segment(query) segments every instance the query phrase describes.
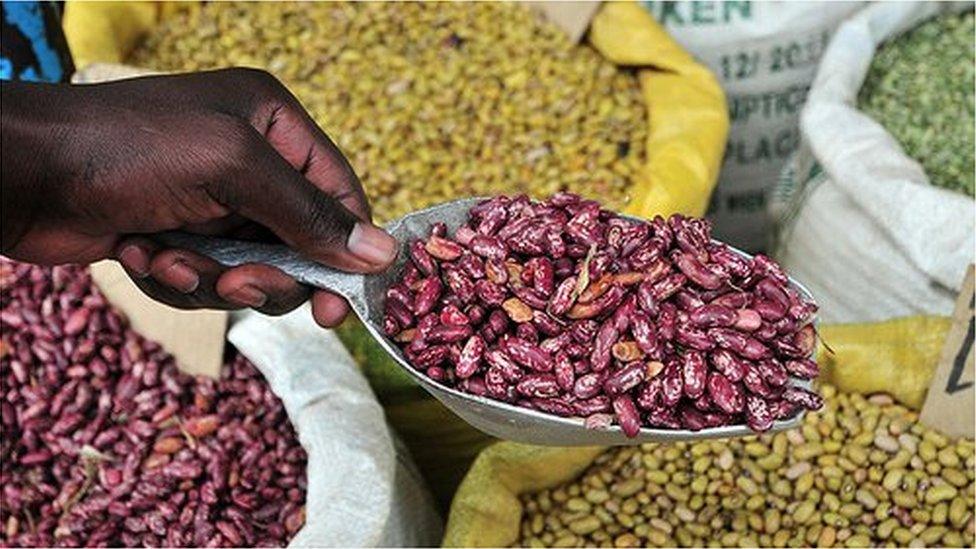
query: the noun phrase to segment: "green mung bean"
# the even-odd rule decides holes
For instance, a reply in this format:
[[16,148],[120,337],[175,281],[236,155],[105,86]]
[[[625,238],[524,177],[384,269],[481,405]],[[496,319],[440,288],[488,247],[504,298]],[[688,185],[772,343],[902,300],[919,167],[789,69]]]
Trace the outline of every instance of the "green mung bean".
[[974,195],[974,15],[971,9],[967,13],[941,15],[892,40],[881,47],[875,56],[859,95],[859,107],[884,126],[902,146],[907,154],[920,162],[933,185]]

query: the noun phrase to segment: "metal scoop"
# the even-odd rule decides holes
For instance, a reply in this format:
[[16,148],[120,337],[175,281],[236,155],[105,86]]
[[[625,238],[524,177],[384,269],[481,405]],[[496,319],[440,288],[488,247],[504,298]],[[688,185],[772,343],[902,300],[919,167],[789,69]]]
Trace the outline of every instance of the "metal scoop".
[[[526,443],[557,446],[634,445],[646,442],[664,442],[744,436],[754,434],[746,425],[725,426],[697,431],[642,428],[635,438],[627,438],[616,424],[604,429],[585,428],[583,419],[561,417],[466,393],[439,384],[412,367],[395,343],[387,338],[382,329],[386,289],[397,280],[408,257],[407,244],[414,239],[429,237],[429,228],[436,222],[444,222],[451,232],[466,223],[469,209],[483,199],[470,198],[453,201],[409,214],[389,224],[386,229],[401,245],[395,264],[384,273],[373,275],[353,274],[336,270],[303,258],[285,246],[228,240],[181,233],[160,234],[159,240],[170,246],[193,250],[228,266],[234,266],[246,263],[263,263],[273,265],[304,284],[332,291],[346,298],[370,333],[390,356],[422,387],[469,424],[494,437]],[[770,431],[779,431],[799,426],[805,412],[801,411],[796,417],[787,421],[777,421]],[[810,293],[792,278],[791,283],[804,297],[811,298]],[[810,381],[792,380],[797,385],[809,388]],[[747,258],[746,253],[734,250]]]

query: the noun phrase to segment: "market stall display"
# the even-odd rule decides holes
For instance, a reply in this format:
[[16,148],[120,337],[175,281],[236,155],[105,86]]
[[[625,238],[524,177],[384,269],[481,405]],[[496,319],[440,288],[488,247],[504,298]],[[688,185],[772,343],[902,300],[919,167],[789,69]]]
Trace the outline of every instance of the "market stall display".
[[[68,3],[66,33],[80,63],[115,60],[157,71],[192,71],[239,65],[267,70],[288,86],[345,154],[365,186],[377,223],[460,197],[488,196],[459,228],[452,218],[405,244],[399,278],[372,307],[416,371],[398,365],[360,326],[348,323],[335,335],[314,325],[305,309],[275,319],[251,312],[236,315],[227,339],[233,346],[219,380],[187,376],[161,347],[136,333],[95,287],[84,267],[37,267],[0,259],[0,546],[427,546],[441,538],[441,523],[425,485],[450,509],[443,545],[559,547],[976,546],[976,447],[971,434],[955,440],[920,422],[919,415],[950,321],[947,315],[974,254],[974,17],[971,3],[893,3],[607,2],[597,9],[583,44],[572,42],[536,12],[519,3],[188,2],[184,3]],[[557,448],[494,441],[461,421],[419,387],[455,390],[557,416],[624,438],[646,428],[695,431],[732,423],[757,432],[745,438],[607,447]],[[722,165],[725,169],[713,207],[726,232],[755,250],[775,236],[774,257],[746,257],[716,240],[703,216]],[[770,176],[797,147],[772,195]],[[773,420],[792,418],[799,428],[777,433]],[[86,81],[143,74],[125,69]],[[776,235],[765,230],[768,215],[776,218]]]

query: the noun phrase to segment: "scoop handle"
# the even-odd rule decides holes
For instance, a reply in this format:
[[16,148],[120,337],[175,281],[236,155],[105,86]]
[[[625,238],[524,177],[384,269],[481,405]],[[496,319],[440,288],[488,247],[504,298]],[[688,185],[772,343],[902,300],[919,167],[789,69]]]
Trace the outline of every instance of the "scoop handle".
[[304,284],[318,288],[328,290],[343,296],[355,307],[363,304],[364,275],[355,273],[344,272],[305,258],[286,246],[229,239],[173,231],[161,233],[153,236],[154,240],[166,246],[190,250],[210,258],[225,266],[232,267],[250,263],[258,263],[272,265]]

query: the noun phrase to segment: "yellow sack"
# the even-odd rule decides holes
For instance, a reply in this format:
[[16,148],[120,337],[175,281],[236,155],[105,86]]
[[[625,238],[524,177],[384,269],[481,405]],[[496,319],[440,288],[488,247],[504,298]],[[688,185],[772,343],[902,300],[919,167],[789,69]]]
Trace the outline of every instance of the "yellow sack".
[[631,2],[610,2],[603,5],[591,23],[589,36],[592,46],[608,59],[619,65],[642,68],[638,74],[647,108],[650,127],[646,149],[648,158],[643,177],[636,182],[632,200],[625,213],[645,217],[678,213],[699,216],[704,214],[721,166],[729,125],[725,96],[713,74],[677,44],[641,5]]
[[[601,54],[619,64],[637,68],[649,117],[646,169],[636,181],[626,213],[646,217],[677,212],[701,216],[705,211],[721,164],[729,123],[725,98],[715,77],[674,42],[643,8],[633,3],[604,3],[591,25],[590,41]],[[348,323],[337,332],[361,365],[394,428],[409,447],[434,494],[446,510],[457,485],[478,453],[494,440],[467,425],[422,390],[391,361],[357,322]],[[68,2],[65,14],[65,31],[78,68],[93,62],[122,62],[141,37],[165,14],[177,9],[193,9],[195,2],[155,4],[142,2],[124,3]]]
[[[580,475],[604,448],[556,448],[532,446],[509,442],[499,442],[490,446],[479,455],[457,490],[448,518],[443,545],[449,547],[507,547],[518,539],[522,509],[518,495],[556,486]],[[824,326],[820,331],[822,338],[836,353],[832,355],[821,346],[819,357],[824,380],[834,384],[842,391],[888,392],[909,407],[920,408],[940,354],[951,320],[939,317],[910,317],[879,323]]]
[[77,68],[81,69],[92,63],[123,63],[128,54],[141,38],[162,18],[176,10],[193,6],[197,2],[85,2],[71,1],[66,3],[62,22],[67,41]]
[[821,377],[843,391],[864,393],[887,392],[904,405],[917,410],[921,409],[951,324],[951,318],[915,316],[868,324],[841,324],[822,327],[820,331],[821,340],[833,350],[833,355],[821,345],[818,357],[822,370]]

